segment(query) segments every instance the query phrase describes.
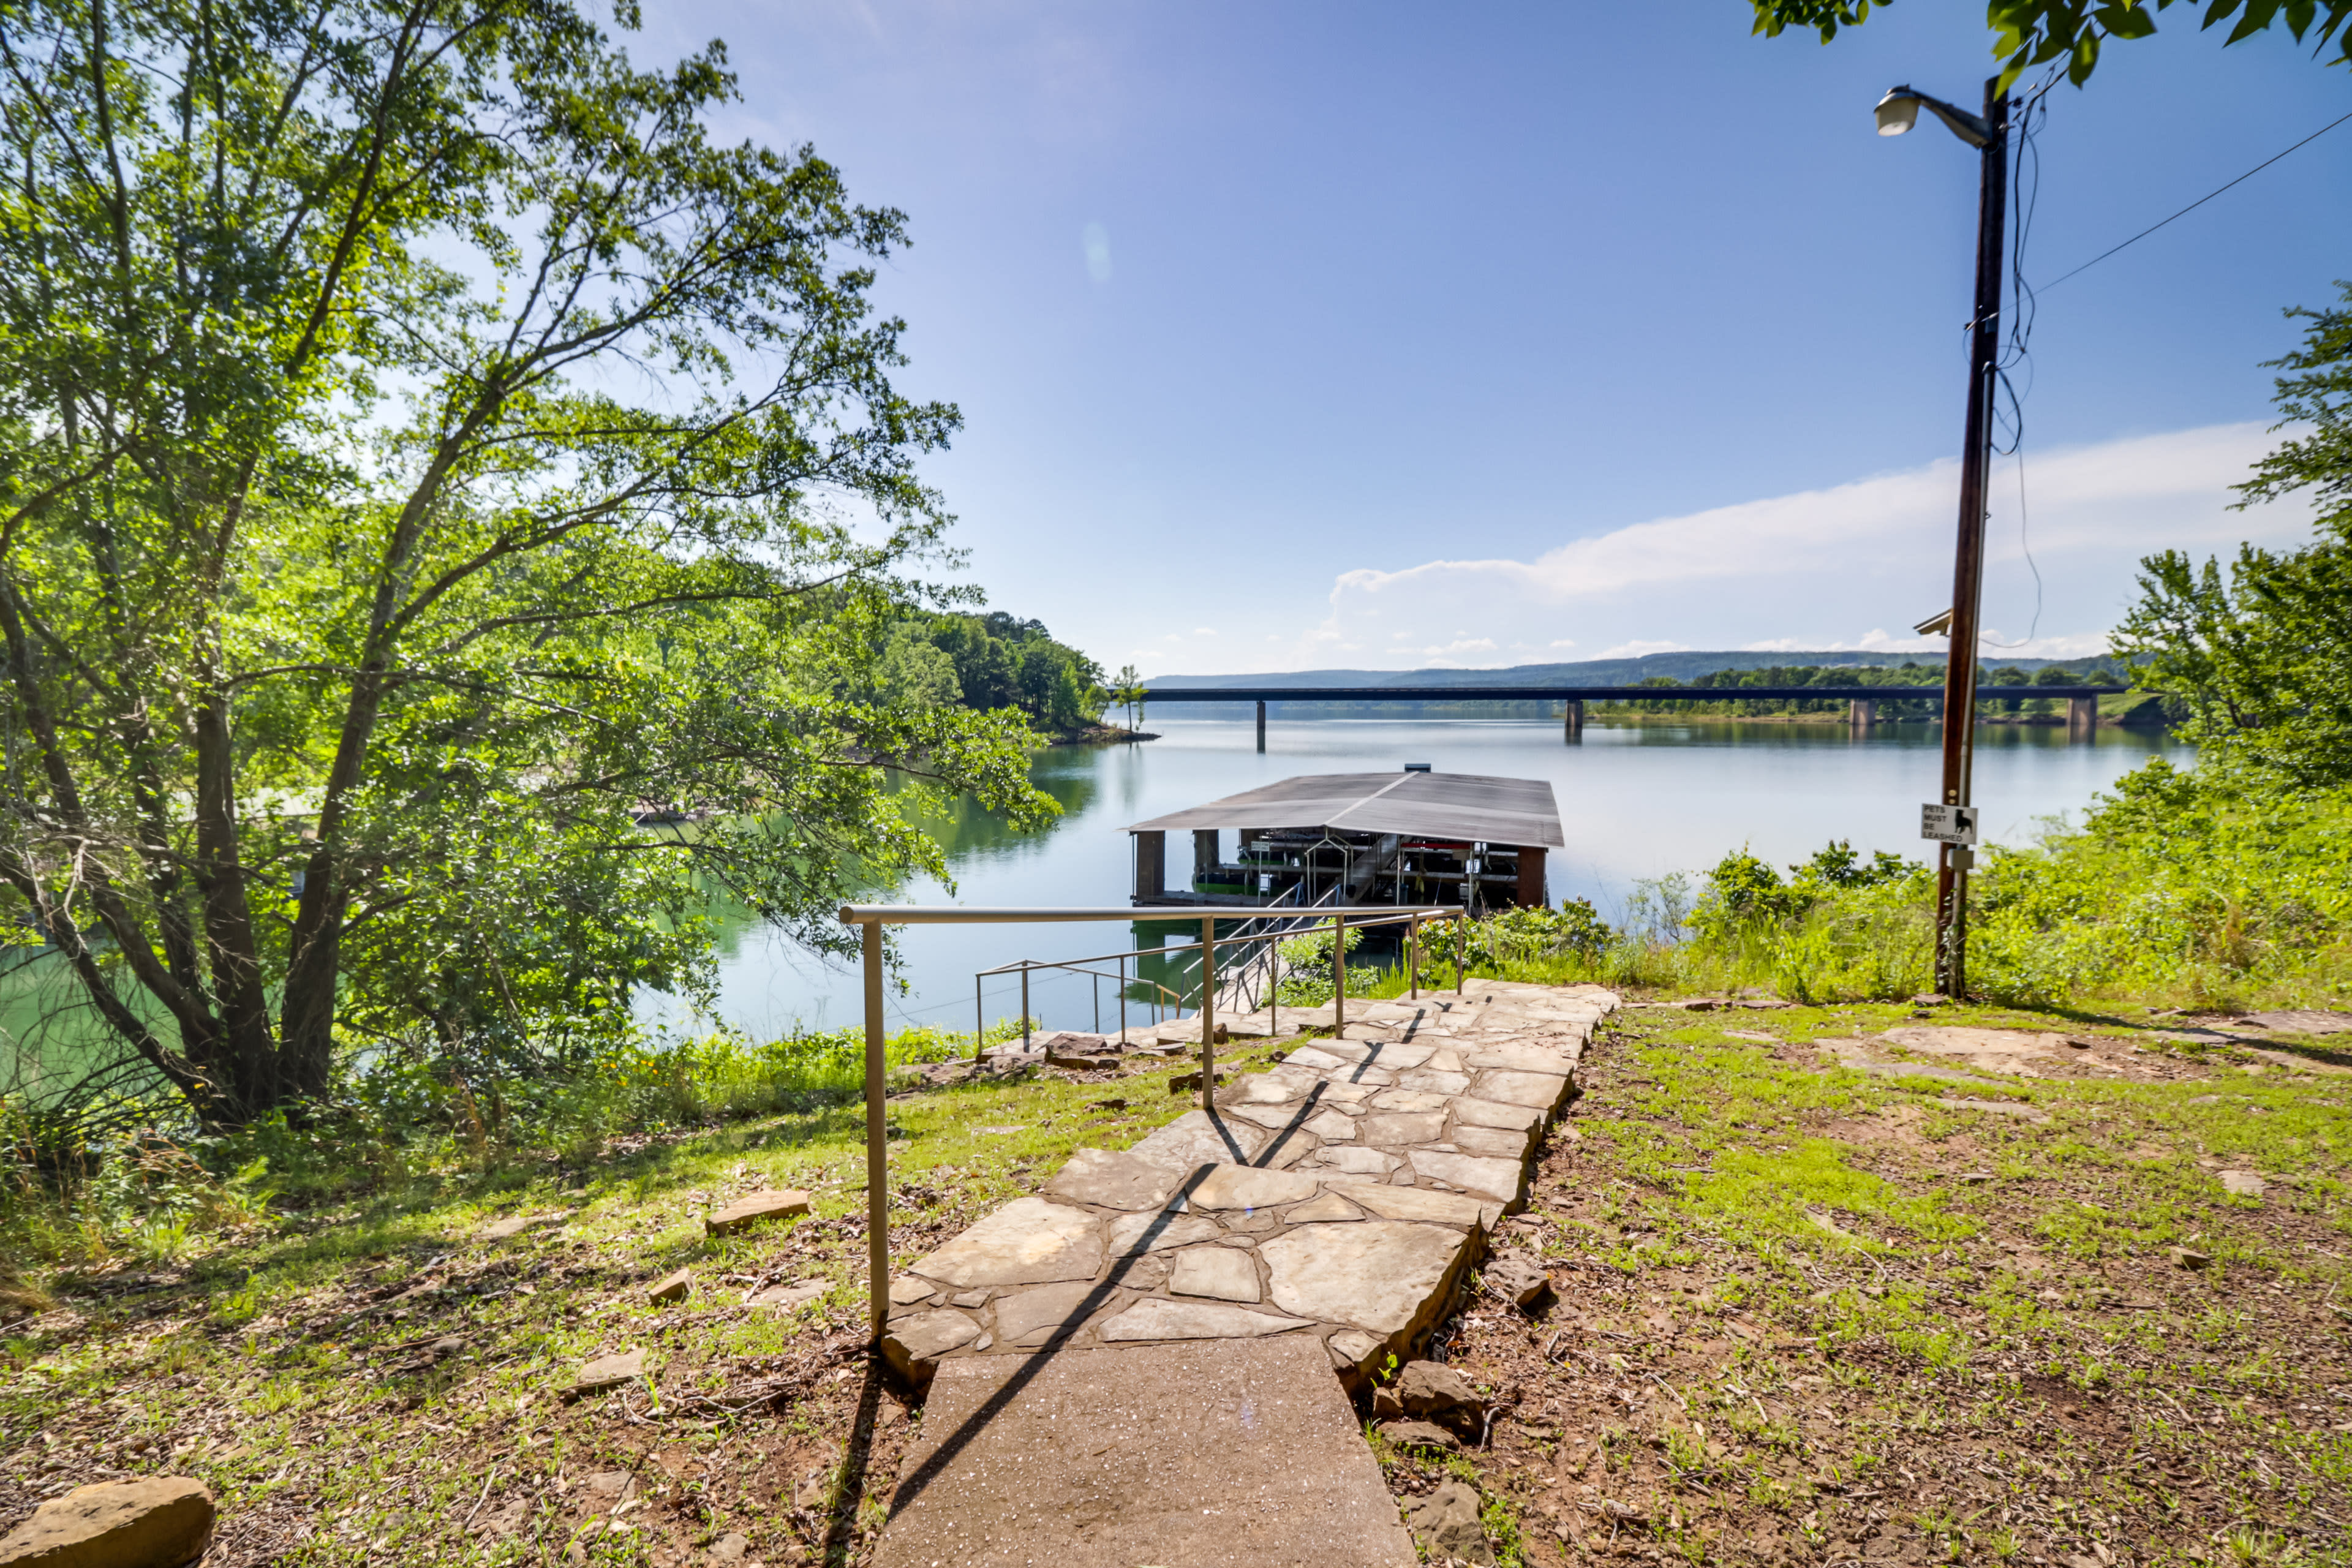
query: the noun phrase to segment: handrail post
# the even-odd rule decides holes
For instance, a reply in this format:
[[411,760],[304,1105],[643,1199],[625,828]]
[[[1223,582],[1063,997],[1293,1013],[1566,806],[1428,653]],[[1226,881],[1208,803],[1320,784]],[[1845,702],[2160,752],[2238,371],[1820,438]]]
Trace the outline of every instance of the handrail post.
[[1467,944],[1469,936],[1466,910],[1455,916],[1457,930],[1457,996],[1464,994]]
[[1031,1035],[1029,982],[1030,971],[1027,961],[1024,961],[1021,969],[1021,1001],[1023,1029],[1023,1049],[1025,1054],[1032,1049]]
[[1420,954],[1418,937],[1419,915],[1416,911],[1410,919],[1408,939],[1409,952],[1408,957],[1410,993],[1412,1000],[1418,1000]]
[[1202,1105],[1204,1111],[1213,1111],[1214,1068],[1214,919],[1213,915],[1202,919],[1202,1004],[1199,1014],[1202,1029]]
[[1123,1049],[1128,1045],[1127,1035],[1128,1025],[1124,983],[1124,954],[1117,959],[1118,968],[1119,1016],[1121,1044]]
[[984,1059],[984,1005],[982,996],[983,983],[982,975],[975,973],[975,1048],[973,1061],[977,1063]]
[[869,1319],[874,1340],[878,1345],[887,1329],[889,1267],[886,1097],[881,923],[876,920],[864,921],[861,937],[866,1024],[866,1097],[869,1249]]
[[1345,905],[1337,906],[1335,912],[1333,969],[1335,986],[1335,1035],[1345,1028],[1346,971],[1345,948]]

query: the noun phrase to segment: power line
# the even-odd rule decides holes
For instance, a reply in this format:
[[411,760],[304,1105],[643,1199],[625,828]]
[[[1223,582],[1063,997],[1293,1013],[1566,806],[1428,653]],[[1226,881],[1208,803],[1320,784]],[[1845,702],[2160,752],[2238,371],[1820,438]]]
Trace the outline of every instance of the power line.
[[2197,208],[2348,121],[2352,121],[2352,113],[2347,113],[2250,170],[2156,224],[2095,257],[2051,282],[2040,286],[2041,291],[2045,291],[2097,264]]

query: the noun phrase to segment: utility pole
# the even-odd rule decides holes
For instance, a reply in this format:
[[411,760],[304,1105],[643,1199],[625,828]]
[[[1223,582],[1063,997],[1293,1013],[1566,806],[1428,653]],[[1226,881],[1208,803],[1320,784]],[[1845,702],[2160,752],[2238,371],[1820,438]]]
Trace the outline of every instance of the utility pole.
[[[1980,173],[1974,310],[1969,327],[1969,370],[1941,736],[1941,805],[1971,805],[1971,780],[1987,486],[1991,452],[1991,416],[2001,311],[2010,100],[1995,79],[1986,82],[1981,118],[1903,85],[1891,90],[1876,109],[1880,135],[1900,134],[1915,124],[1919,106],[1928,107],[1956,135],[1979,151]],[[1937,991],[1956,998],[1966,994],[1967,883],[1974,855],[1972,846],[1938,843],[1935,973]]]

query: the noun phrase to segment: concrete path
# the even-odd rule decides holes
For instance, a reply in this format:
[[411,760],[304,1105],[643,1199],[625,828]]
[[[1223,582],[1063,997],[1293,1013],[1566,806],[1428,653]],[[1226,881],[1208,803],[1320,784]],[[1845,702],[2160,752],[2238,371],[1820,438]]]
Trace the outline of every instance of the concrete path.
[[[1191,1111],[1121,1152],[1083,1149],[1037,1194],[1005,1205],[912,1266],[894,1282],[886,1353],[917,1383],[936,1379],[918,1456],[902,1481],[877,1561],[883,1564],[1049,1562],[1054,1546],[1087,1545],[1091,1560],[1181,1568],[1228,1562],[1406,1564],[1413,1555],[1347,1404],[1390,1355],[1411,1360],[1447,1313],[1502,1213],[1519,1205],[1545,1125],[1564,1106],[1591,1028],[1618,1001],[1600,987],[1554,988],[1472,981],[1463,995],[1352,1006],[1343,1037],[1303,1044],[1269,1072],[1244,1076],[1217,1094],[1217,1111]],[[1234,1462],[1263,1429],[1296,1445],[1298,1458],[1262,1469]],[[1242,1534],[1196,1524],[1195,1506],[1255,1522]]]

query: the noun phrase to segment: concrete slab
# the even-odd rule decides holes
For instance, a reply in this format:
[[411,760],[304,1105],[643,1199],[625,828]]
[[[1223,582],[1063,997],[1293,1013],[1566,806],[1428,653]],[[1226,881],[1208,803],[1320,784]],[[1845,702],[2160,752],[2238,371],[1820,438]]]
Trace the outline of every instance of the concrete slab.
[[1313,1327],[1312,1320],[1286,1317],[1254,1309],[1198,1300],[1182,1300],[1157,1297],[1139,1300],[1131,1310],[1102,1324],[1097,1331],[1106,1343],[1255,1337]]
[[1315,1337],[1294,1333],[1261,1338],[950,1361],[942,1366],[874,1558],[876,1568],[1024,1568],[1039,1563],[1151,1564],[1166,1568],[1410,1568],[1416,1556],[1323,1346]]

